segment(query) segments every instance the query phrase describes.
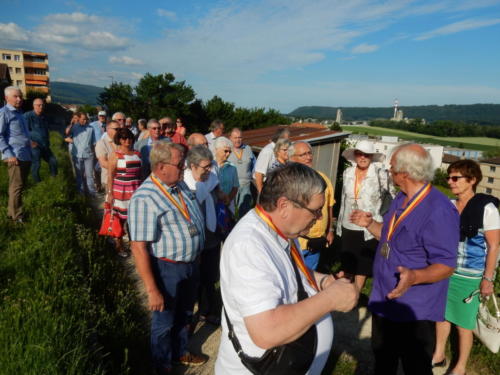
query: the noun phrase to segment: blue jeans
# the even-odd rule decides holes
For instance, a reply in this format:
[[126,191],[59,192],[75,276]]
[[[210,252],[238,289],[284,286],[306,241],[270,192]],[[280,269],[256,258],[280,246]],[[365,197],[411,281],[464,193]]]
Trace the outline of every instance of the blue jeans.
[[199,262],[185,263],[171,263],[154,257],[150,257],[155,280],[165,300],[164,312],[154,311],[152,315],[151,328],[151,348],[154,365],[158,368],[171,368],[172,359],[177,359],[187,352],[189,325],[192,321],[193,311],[199,280]]
[[94,157],[82,158],[74,157],[74,163],[76,178],[77,187],[80,194],[85,192],[84,182],[85,180],[88,193],[92,195],[96,193],[93,174],[94,170]]
[[50,148],[43,147],[39,145],[39,146],[32,148],[32,162],[31,169],[32,177],[35,182],[40,182],[41,180],[39,172],[41,164],[41,158],[48,163],[51,176],[57,176],[57,161]]

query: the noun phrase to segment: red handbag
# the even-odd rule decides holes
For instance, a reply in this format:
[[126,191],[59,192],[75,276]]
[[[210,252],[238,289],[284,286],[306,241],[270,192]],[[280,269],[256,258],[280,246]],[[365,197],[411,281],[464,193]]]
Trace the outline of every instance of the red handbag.
[[124,229],[120,220],[117,213],[113,210],[108,202],[104,202],[104,214],[102,223],[99,231],[99,235],[108,236],[116,238],[121,238],[124,234]]

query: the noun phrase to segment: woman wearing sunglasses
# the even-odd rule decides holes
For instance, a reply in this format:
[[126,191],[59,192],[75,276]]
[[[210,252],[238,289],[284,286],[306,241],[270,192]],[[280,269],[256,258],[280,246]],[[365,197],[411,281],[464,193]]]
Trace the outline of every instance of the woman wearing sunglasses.
[[433,357],[433,367],[443,367],[447,365],[445,354],[445,348],[452,324],[457,327],[458,335],[458,360],[451,370],[450,375],[464,375],[473,340],[473,330],[476,325],[476,320],[480,301],[478,293],[483,297],[493,294],[493,287],[500,242],[500,216],[498,210],[499,200],[492,196],[476,192],[476,188],[482,178],[481,170],[478,164],[471,160],[459,160],[449,165],[447,181],[452,192],[458,198],[453,201],[460,215],[460,240],[458,248],[457,266],[454,273],[450,279],[445,317],[445,322],[436,322],[436,347]]
[[367,277],[372,276],[373,261],[378,242],[368,230],[351,222],[350,218],[353,211],[358,210],[369,212],[373,215],[374,220],[383,221],[380,210],[382,204],[381,189],[388,189],[394,197],[394,188],[387,172],[381,165],[377,166],[373,163],[384,161],[384,155],[375,151],[373,143],[369,141],[363,140],[358,142],[356,146],[345,150],[341,155],[354,165],[345,170],[343,174],[343,185],[342,198],[337,227],[337,235],[341,237],[341,269],[346,273],[354,276],[355,283],[360,291],[363,287]]

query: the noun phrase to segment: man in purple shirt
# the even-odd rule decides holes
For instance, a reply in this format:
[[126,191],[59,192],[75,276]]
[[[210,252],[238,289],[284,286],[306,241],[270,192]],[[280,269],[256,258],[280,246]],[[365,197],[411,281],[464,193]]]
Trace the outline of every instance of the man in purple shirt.
[[30,135],[24,118],[20,110],[23,100],[22,93],[18,87],[10,86],[4,89],[6,105],[0,109],[0,151],[2,155],[2,160],[8,164],[9,186],[8,215],[13,221],[23,223],[22,195],[30,168],[32,159]]
[[351,221],[358,225],[365,227],[380,241],[375,257],[373,269],[373,286],[368,307],[372,313],[372,346],[375,356],[375,374],[396,374],[399,360],[401,360],[405,374],[425,374],[432,375],[432,356],[435,344],[435,321],[443,321],[449,277],[456,266],[457,249],[459,237],[459,214],[448,198],[430,185],[433,177],[433,169],[431,157],[427,151],[417,144],[406,144],[397,147],[393,152],[390,169],[393,181],[401,190],[394,200],[382,224],[373,220],[371,213],[357,210],[352,214]]

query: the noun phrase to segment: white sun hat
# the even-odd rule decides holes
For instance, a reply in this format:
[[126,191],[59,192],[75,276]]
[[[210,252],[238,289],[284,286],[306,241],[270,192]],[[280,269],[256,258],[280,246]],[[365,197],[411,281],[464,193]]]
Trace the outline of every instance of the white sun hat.
[[349,161],[356,163],[355,156],[355,151],[359,151],[363,153],[372,155],[372,162],[383,162],[385,159],[385,155],[376,152],[373,143],[367,140],[361,140],[352,148],[347,149],[343,151],[342,156]]

